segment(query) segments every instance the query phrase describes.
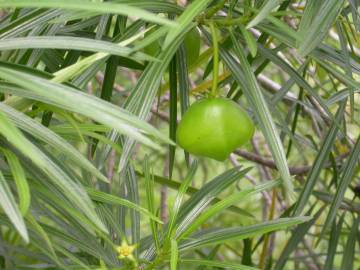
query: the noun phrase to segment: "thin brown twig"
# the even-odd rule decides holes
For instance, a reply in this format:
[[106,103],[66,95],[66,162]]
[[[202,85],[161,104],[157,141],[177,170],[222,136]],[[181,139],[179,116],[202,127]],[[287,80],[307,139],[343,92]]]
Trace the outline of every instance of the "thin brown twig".
[[[277,169],[276,164],[273,160],[267,159],[253,153],[245,151],[245,150],[238,149],[234,151],[235,154],[253,162],[258,163],[273,169]],[[300,166],[296,167],[289,167],[290,173],[292,175],[303,175],[308,173],[312,167],[313,166]],[[349,152],[344,154],[340,155],[338,159],[340,161],[348,156]],[[328,163],[323,167],[327,168],[333,165],[329,163]]]
[[[238,149],[234,151],[235,154],[242,157],[246,159],[257,163],[273,169],[277,169],[276,163],[272,160],[263,158],[259,155],[239,149]],[[289,167],[290,173],[293,175],[299,175],[306,174],[311,168],[311,166],[303,166],[299,167]]]

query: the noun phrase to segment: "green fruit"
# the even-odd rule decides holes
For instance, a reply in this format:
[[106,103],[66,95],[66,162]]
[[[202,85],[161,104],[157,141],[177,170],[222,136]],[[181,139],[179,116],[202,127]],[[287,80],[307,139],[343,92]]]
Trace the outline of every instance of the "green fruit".
[[177,128],[177,143],[188,152],[198,156],[209,157],[219,161],[224,161],[230,154],[230,153],[250,140],[254,132],[254,124],[245,111],[240,108],[237,103],[229,99],[223,98],[211,98],[196,102],[187,110]]
[[[188,32],[185,36],[184,41],[184,45],[186,53],[186,55],[187,65],[190,66],[196,62],[199,56],[200,52],[200,36],[199,31],[195,28],[194,28]],[[162,40],[157,40],[144,48],[144,52],[149,55],[155,57],[160,50],[161,48]],[[156,30],[155,28],[145,33],[145,37],[149,35],[155,31]]]
[[185,36],[184,40],[184,44],[186,52],[186,56],[187,64],[188,66],[192,66],[197,60],[199,56],[200,52],[200,36],[199,31],[196,29],[198,28],[194,28],[188,32]]
[[[161,48],[161,44],[159,40],[156,40],[144,48],[144,53],[155,57],[158,52],[159,52]],[[144,37],[146,37],[150,35],[152,33],[156,31],[156,29],[154,28],[145,33]]]

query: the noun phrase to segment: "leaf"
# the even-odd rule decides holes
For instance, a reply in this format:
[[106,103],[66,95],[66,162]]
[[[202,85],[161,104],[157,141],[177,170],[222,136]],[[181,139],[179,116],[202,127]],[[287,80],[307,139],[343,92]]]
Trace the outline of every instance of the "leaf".
[[[82,114],[99,122],[103,123],[135,138],[147,145],[151,146],[155,148],[159,148],[158,146],[139,132],[135,127],[163,139],[168,142],[170,141],[159,131],[145,122],[140,120],[133,116],[128,112],[116,106],[88,94],[76,90],[68,86],[60,84],[47,80],[29,75],[0,66],[0,77],[25,88],[13,87],[7,87],[5,90],[17,95],[33,99],[69,110],[78,113]],[[81,100],[81,106],[79,106],[78,100]]]
[[120,3],[104,2],[94,2],[78,0],[38,0],[34,1],[20,0],[0,0],[0,7],[4,8],[7,7],[17,7],[50,8],[55,8],[68,9],[72,11],[78,10],[81,11],[89,11],[103,13],[110,13],[128,16],[132,16],[137,15],[135,16],[144,20],[161,24],[167,25],[173,27],[176,25],[175,23],[139,8],[133,7],[133,6]]
[[[57,150],[63,153],[75,163],[103,181],[108,183],[108,179],[100,172],[78,151],[70,144],[65,140],[30,117],[22,113],[15,110],[3,103],[0,103],[0,109],[13,123],[15,125],[22,130],[30,134],[36,138],[48,144],[53,147]],[[64,127],[62,127],[62,131],[64,131]],[[73,130],[73,127],[70,128]]]
[[[258,52],[268,59],[274,64],[278,66],[288,74],[291,78],[293,80],[301,87],[310,95],[315,99],[326,113],[329,118],[333,120],[333,117],[325,102],[321,96],[317,92],[301,75],[301,73],[307,65],[306,62],[298,69],[298,71],[294,70],[289,64],[278,56],[272,50],[268,49],[261,45],[258,45]],[[274,102],[279,102],[275,98]]]
[[265,2],[265,3],[261,8],[260,12],[257,14],[255,18],[254,18],[247,24],[246,28],[248,29],[255,26],[265,19],[271,12],[274,8],[281,4],[281,2],[284,0],[269,0]]
[[178,248],[177,243],[175,239],[171,239],[171,253],[170,266],[170,270],[175,270],[177,269],[178,257]]
[[278,259],[274,268],[274,270],[279,270],[283,269],[290,256],[294,251],[297,247],[300,242],[304,239],[309,230],[315,223],[318,219],[322,213],[324,209],[324,207],[323,207],[316,213],[312,219],[307,222],[301,224],[296,228],[293,230],[291,238],[289,240],[281,253],[281,254]]
[[230,33],[236,54],[239,58],[243,74],[239,74],[239,66],[222,48],[220,53],[225,63],[232,72],[235,78],[241,86],[245,84],[243,91],[246,96],[253,109],[263,134],[264,135],[269,146],[279,171],[287,194],[288,198],[292,198],[294,195],[292,180],[290,175],[284,150],[267,104],[253,72],[243,52],[244,51],[240,43],[236,39],[232,32]]
[[294,215],[300,215],[308,202],[308,201],[318,179],[322,169],[325,163],[328,159],[330,153],[334,145],[337,134],[342,121],[346,103],[342,102],[340,105],[336,115],[336,119],[332,124],[327,133],[323,141],[319,151],[309,173],[308,174],[306,182],[296,203],[294,211]]
[[337,224],[336,224],[335,220],[333,223],[330,235],[329,244],[327,252],[326,260],[325,262],[324,269],[333,269],[334,260],[336,253],[337,248],[341,232],[342,232],[342,228],[345,216],[345,214],[343,214]]
[[197,161],[195,160],[190,167],[187,175],[181,185],[171,209],[169,221],[168,230],[166,238],[166,240],[170,240],[170,237],[172,237],[172,233],[182,202],[187,189],[191,183],[196,172],[197,168]]
[[319,58],[316,58],[316,62],[318,62],[321,66],[323,68],[328,72],[332,74],[335,78],[345,85],[355,88],[359,88],[360,84],[357,81],[350,77],[348,75],[341,72],[335,67],[331,66],[333,65],[326,64],[328,63],[324,61]]
[[[27,230],[22,216],[20,211],[17,206],[15,200],[7,183],[1,171],[0,172],[0,204],[4,211],[7,216],[25,242],[27,243],[29,242],[29,238]],[[0,121],[1,123],[3,117],[0,113]],[[2,128],[5,128],[2,126],[1,124]]]
[[[0,133],[25,156],[30,160],[49,177],[50,180],[64,192],[65,196],[85,214],[99,229],[105,232],[107,231],[95,213],[93,205],[88,197],[86,193],[80,185],[76,183],[57,165],[37,147],[23,136],[23,135],[6,117],[3,113],[0,113],[0,123],[2,127]],[[22,236],[27,237],[27,234]]]
[[[352,78],[352,69],[351,67],[349,53],[347,47],[347,43],[345,35],[347,35],[348,34],[346,30],[340,22],[337,22],[336,24],[338,35],[339,33],[339,38],[341,46],[341,53],[343,60],[344,58],[345,66],[345,70],[347,75]],[[354,90],[355,89],[351,88],[349,90],[351,94],[350,95],[350,102],[351,118],[353,121],[354,113]]]
[[181,235],[180,238],[186,237],[192,233],[210,218],[216,216],[220,212],[225,209],[239,201],[247,197],[258,193],[263,191],[274,187],[280,183],[280,181],[269,181],[267,183],[253,187],[244,189],[238,192],[237,192],[230,196],[211,206],[200,214],[186,229]]
[[[171,61],[169,67],[169,76],[170,92],[169,115],[170,119],[169,124],[169,137],[172,141],[176,141],[177,118],[177,95],[178,90],[177,83],[177,69],[178,69],[176,61],[176,53],[175,55]],[[169,166],[168,172],[169,178],[172,178],[173,169],[175,160],[176,146],[174,145],[169,145]]]
[[103,192],[90,188],[86,188],[86,190],[92,200],[104,203],[111,204],[126,206],[127,207],[135,210],[145,215],[155,221],[161,224],[163,223],[160,219],[146,209],[130,201],[117,196],[113,195]]
[[228,187],[236,181],[242,178],[249,172],[251,168],[247,168],[243,170],[239,171],[238,168],[234,168],[223,173],[216,177],[206,184],[198,191],[194,194],[191,197],[182,207],[180,211],[178,216],[177,235],[182,234],[185,229],[189,226],[202,211],[204,209],[214,200],[217,195]]
[[360,89],[353,89],[353,91],[350,91],[352,90],[347,88],[339,91],[338,91],[332,95],[327,99],[326,104],[330,106],[331,105],[343,100],[350,96],[353,93],[360,93]]
[[11,170],[12,175],[15,181],[19,198],[19,209],[23,216],[26,216],[26,212],[27,213],[30,206],[31,197],[30,192],[29,186],[26,178],[25,173],[18,159],[15,154],[8,150],[3,148],[3,149],[0,148],[3,153],[5,156]]
[[[216,177],[212,180],[206,184],[186,201],[181,208],[177,216],[178,216],[176,224],[176,237],[180,235],[193,221],[201,212],[206,206],[215,201],[222,201],[215,197],[232,184],[237,180],[241,179],[251,168],[249,168],[239,171],[239,168],[233,168]],[[151,259],[155,254],[154,246],[151,244],[148,252],[144,258],[147,259]],[[182,185],[175,182],[179,190]],[[188,187],[188,190],[193,190],[193,187]],[[164,182],[158,181],[163,184]],[[174,184],[174,181],[171,183]],[[156,176],[155,182],[157,178]]]
[[[302,19],[309,22],[303,23],[298,31],[302,38],[298,50],[299,54],[303,57],[307,55],[319,45],[325,37],[339,14],[344,4],[344,0],[325,0],[320,1],[316,0],[310,0],[306,2],[307,6],[311,6],[311,10],[308,8]],[[310,26],[310,22],[311,21],[311,28]]]
[[240,25],[239,28],[246,42],[248,48],[252,57],[255,57],[257,53],[257,47],[256,40],[252,34],[242,25]]
[[353,222],[350,233],[348,235],[347,241],[343,254],[343,258],[342,258],[340,270],[344,270],[353,269],[354,264],[355,252],[357,252],[355,249],[356,242],[357,236],[359,231],[360,217],[354,217]]
[[156,59],[139,52],[132,54],[134,52],[130,48],[116,44],[105,41],[79,37],[59,36],[31,36],[29,37],[25,37],[15,38],[0,40],[0,50],[4,51],[9,50],[23,49],[38,48],[61,49],[70,50],[76,50],[96,52],[101,52],[115,55],[120,56],[129,56],[131,53],[131,57],[135,60],[142,61],[150,61]]
[[331,204],[330,209],[323,226],[320,239],[324,235],[328,227],[333,221],[337,213],[345,194],[345,192],[353,178],[354,172],[359,161],[360,151],[360,134],[353,149],[344,166],[343,172],[340,178],[339,184],[336,191],[335,197]]
[[[64,82],[69,80],[79,75],[80,79],[80,82],[83,75],[85,74],[80,74],[86,71],[90,73],[90,75],[96,75],[91,73],[91,69],[95,69],[94,73],[98,71],[100,67],[106,60],[109,56],[109,53],[99,52],[82,59],[71,65],[65,67],[58,71],[54,73],[55,77],[52,80],[55,82]],[[122,46],[127,46],[132,43],[140,37],[144,35],[142,31],[138,31],[137,33],[132,33],[129,38],[129,33],[125,33],[121,38],[121,42],[117,43],[117,45]],[[75,85],[79,85],[79,82],[76,83],[74,82]],[[134,23],[135,26],[139,25]],[[90,80],[90,78],[87,79]],[[139,30],[141,29],[136,29]]]
[[[144,160],[144,166],[143,171],[145,180],[145,184],[146,194],[147,205],[149,212],[155,216],[155,211],[154,192],[155,189],[154,184],[154,177],[155,176],[151,175],[149,164],[149,159],[147,155]],[[153,219],[151,219],[150,222],[150,226],[155,245],[157,251],[160,252],[160,243],[159,234],[157,228],[157,223],[156,225]]]
[[194,265],[202,265],[212,267],[231,269],[238,270],[257,270],[257,268],[252,267],[235,263],[222,261],[209,260],[197,259],[187,259],[185,258],[180,260],[181,263],[189,264]]
[[[181,182],[173,180],[169,180],[168,178],[162,177],[158,175],[153,175],[154,181],[159,184],[164,185],[170,188],[178,191],[181,185]],[[230,207],[229,206],[228,210],[234,213],[241,215],[243,215],[250,218],[254,218],[254,216],[247,211],[238,207],[234,205]],[[199,189],[189,186],[186,192],[188,195],[192,195],[198,192],[200,190]],[[216,197],[210,202],[213,204],[218,202],[222,200],[221,198],[217,197]],[[138,172],[137,173],[138,175],[144,177],[144,175]]]
[[29,224],[28,226],[31,231],[31,229],[33,230],[44,240],[48,247],[50,252],[52,253],[55,258],[56,256],[56,254],[54,250],[53,245],[48,235],[38,222],[36,220],[33,215],[29,214],[26,217],[26,219]]
[[45,23],[49,21],[55,17],[62,14],[62,10],[53,10],[35,9],[14,20],[10,23],[0,29],[0,39],[10,38],[23,35],[25,33],[35,28],[40,25]]
[[228,243],[226,242],[249,238],[265,234],[274,231],[283,229],[300,224],[304,222],[309,221],[310,217],[297,217],[293,218],[283,218],[253,225],[249,226],[235,227],[219,229],[212,230],[211,232],[196,234],[192,235],[191,240],[185,241],[179,245],[179,251],[185,251],[201,247],[223,243]]

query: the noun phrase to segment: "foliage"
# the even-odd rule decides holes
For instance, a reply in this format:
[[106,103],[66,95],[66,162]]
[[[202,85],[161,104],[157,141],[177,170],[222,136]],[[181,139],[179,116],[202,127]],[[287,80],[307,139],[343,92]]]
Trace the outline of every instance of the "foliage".
[[[0,0],[0,269],[199,269],[358,269],[360,246],[360,95],[360,34],[359,2],[354,0],[282,0],[187,0],[111,0]],[[250,115],[257,128],[251,143],[235,150],[225,162],[191,156],[175,143],[177,122],[195,100],[217,96],[231,98]],[[194,42],[194,51],[183,41],[195,28],[201,40]],[[156,53],[148,56],[146,48],[154,42],[160,46]],[[196,60],[190,58],[201,42],[201,54]]]

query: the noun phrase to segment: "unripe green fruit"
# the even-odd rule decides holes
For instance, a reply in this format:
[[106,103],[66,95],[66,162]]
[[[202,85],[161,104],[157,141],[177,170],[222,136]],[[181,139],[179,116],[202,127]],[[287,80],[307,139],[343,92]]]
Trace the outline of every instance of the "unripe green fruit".
[[[161,47],[161,44],[159,40],[156,40],[144,48],[144,53],[149,55],[152,56],[156,56],[156,54],[160,51]],[[146,37],[150,35],[152,33],[156,31],[156,29],[154,28],[145,33],[144,37]]]
[[223,161],[237,148],[249,141],[253,135],[254,131],[254,124],[245,111],[240,108],[237,103],[229,99],[223,98],[211,98],[199,101],[195,103],[187,110],[177,128],[177,143],[188,152],[197,156],[209,157],[219,161]]
[[[199,31],[195,28],[194,28],[188,32],[185,36],[184,41],[184,45],[186,53],[186,55],[187,65],[190,66],[197,61],[198,58],[200,53],[200,36]],[[144,52],[149,55],[152,56],[156,56],[156,54],[160,51],[161,47],[161,41],[157,40],[144,48]],[[151,34],[151,33],[155,31],[155,29],[153,29],[145,33],[145,37]]]
[[200,52],[200,45],[201,47],[200,40],[200,35],[199,31],[195,28],[192,29],[192,30],[187,33],[184,39],[184,44],[186,52],[187,66],[192,66],[197,60],[199,56]]

